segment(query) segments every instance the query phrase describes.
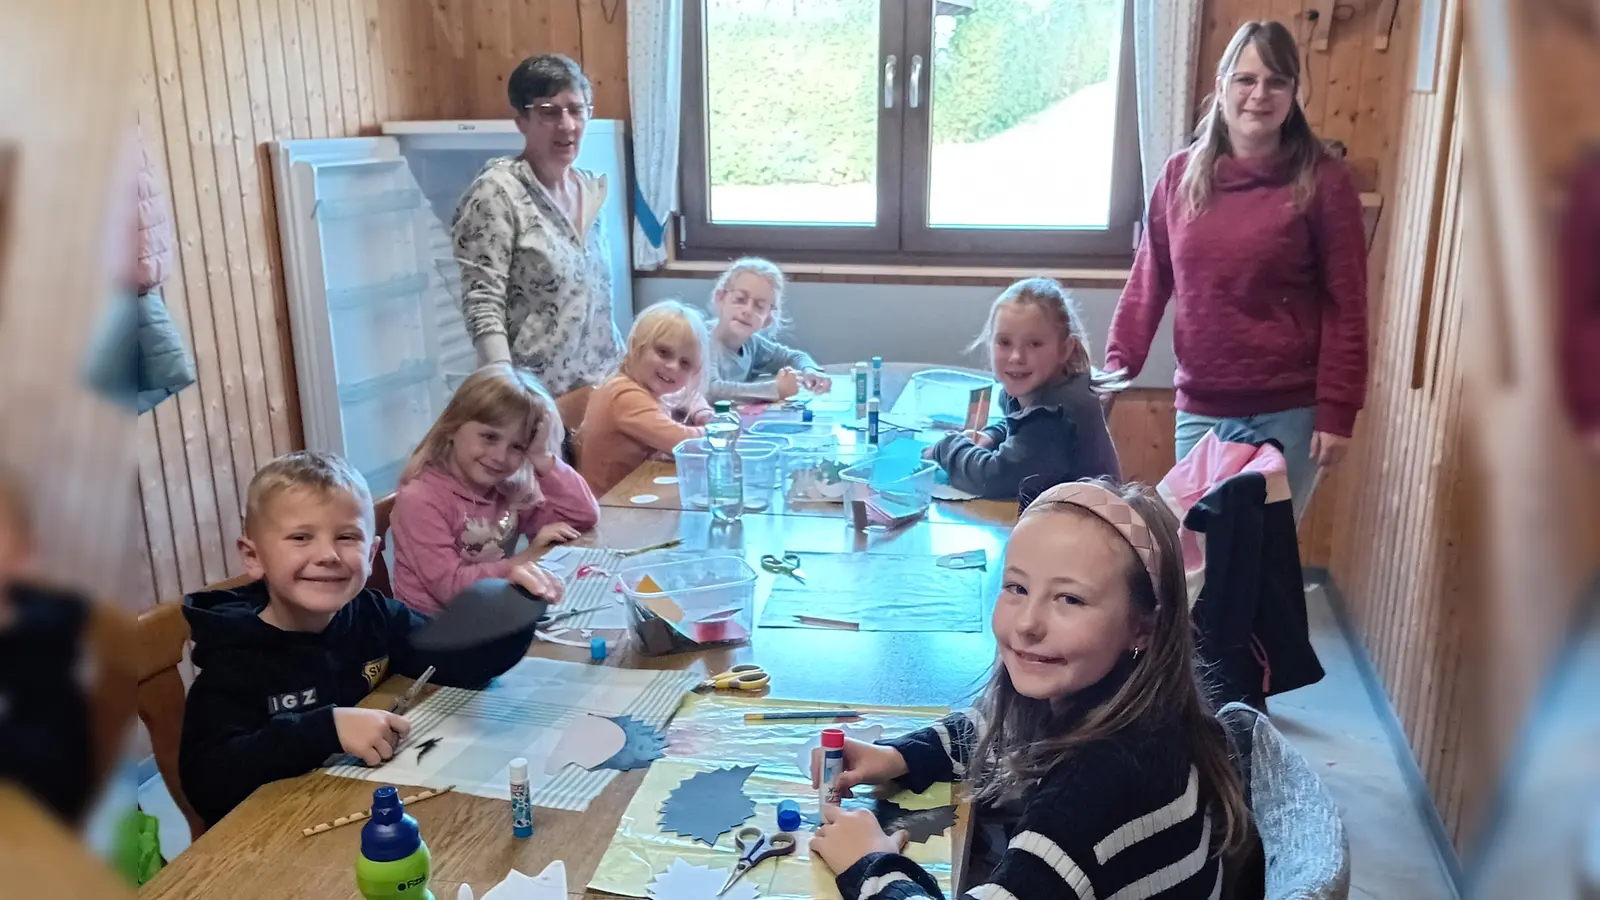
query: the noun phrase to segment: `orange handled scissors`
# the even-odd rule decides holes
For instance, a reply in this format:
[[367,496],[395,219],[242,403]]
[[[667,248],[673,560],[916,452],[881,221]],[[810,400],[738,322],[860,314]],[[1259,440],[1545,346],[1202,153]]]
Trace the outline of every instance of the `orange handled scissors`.
[[697,690],[722,690],[757,691],[765,689],[770,684],[770,676],[760,666],[753,664],[734,665],[730,670],[713,676],[699,685]]

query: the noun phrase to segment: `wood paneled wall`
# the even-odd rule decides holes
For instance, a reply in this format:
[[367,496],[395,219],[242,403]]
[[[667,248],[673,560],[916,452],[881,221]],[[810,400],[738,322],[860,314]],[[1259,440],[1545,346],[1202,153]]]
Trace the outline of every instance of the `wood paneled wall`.
[[141,607],[238,573],[234,544],[239,533],[246,485],[258,465],[302,444],[266,142],[376,134],[383,121],[497,117],[506,115],[505,77],[517,60],[552,49],[577,58],[595,83],[597,116],[627,115],[623,0],[140,0],[130,17],[137,37],[137,104],[144,133],[168,178],[178,241],[176,266],[162,291],[196,358],[199,382],[138,421],[139,493],[144,525],[136,530],[139,565],[134,604]]
[[132,424],[127,413],[85,390],[82,379],[90,345],[112,303],[113,282],[127,260],[126,218],[113,215],[109,185],[122,175],[122,127],[114,112],[124,108],[132,8],[88,0],[54,0],[50,3],[0,2],[0,166],[0,444],[0,464],[20,485],[31,508],[40,566],[46,575],[108,600],[120,601],[127,556],[124,536],[137,520],[127,487],[133,474]]

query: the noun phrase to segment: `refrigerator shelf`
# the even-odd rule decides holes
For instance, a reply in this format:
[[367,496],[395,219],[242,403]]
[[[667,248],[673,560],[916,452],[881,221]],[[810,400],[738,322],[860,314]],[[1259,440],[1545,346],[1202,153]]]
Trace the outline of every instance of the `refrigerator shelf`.
[[332,309],[352,309],[380,303],[384,301],[423,293],[430,283],[427,273],[413,273],[373,284],[327,290],[327,304]]
[[419,209],[424,201],[420,189],[397,189],[364,196],[335,199],[323,199],[316,202],[313,216],[322,221],[332,221]]
[[408,360],[391,373],[338,387],[338,397],[342,404],[357,404],[433,378],[435,374],[435,366],[431,359]]

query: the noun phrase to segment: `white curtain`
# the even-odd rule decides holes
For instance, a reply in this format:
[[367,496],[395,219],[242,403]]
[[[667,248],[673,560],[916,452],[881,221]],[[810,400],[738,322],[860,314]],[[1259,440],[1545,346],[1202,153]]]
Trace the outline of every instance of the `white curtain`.
[[629,0],[627,8],[627,39],[633,161],[633,261],[636,269],[655,269],[666,261],[664,229],[677,204],[677,190],[682,80],[682,0]]
[[1169,157],[1189,143],[1193,129],[1194,84],[1200,43],[1203,0],[1130,0],[1134,5],[1134,37],[1139,136],[1145,192],[1149,196]]

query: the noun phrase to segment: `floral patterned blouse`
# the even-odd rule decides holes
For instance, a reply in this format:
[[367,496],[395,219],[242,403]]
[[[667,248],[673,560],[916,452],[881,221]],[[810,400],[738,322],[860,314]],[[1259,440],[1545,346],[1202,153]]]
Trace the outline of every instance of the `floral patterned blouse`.
[[534,372],[555,396],[602,382],[619,364],[623,344],[612,317],[608,260],[598,213],[607,193],[606,178],[574,169],[582,185],[583,237],[559,208],[522,157],[490,159],[460,200],[453,225],[454,250],[462,280],[462,313],[475,346],[486,336],[505,335],[513,364]]

